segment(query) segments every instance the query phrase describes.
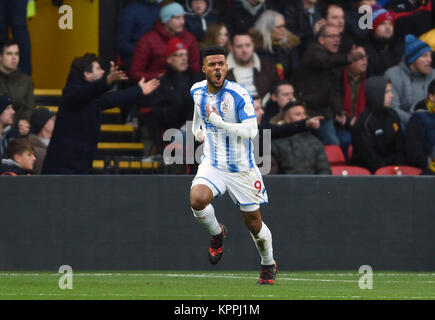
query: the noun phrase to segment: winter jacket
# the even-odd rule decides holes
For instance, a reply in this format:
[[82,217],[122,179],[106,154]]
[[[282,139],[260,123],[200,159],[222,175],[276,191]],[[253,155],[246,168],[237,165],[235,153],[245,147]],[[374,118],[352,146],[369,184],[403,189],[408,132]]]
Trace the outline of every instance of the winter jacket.
[[188,48],[189,56],[189,63],[190,69],[194,72],[200,72],[200,56],[198,44],[193,34],[185,30],[175,36],[166,31],[159,18],[155,24],[153,30],[147,33],[140,38],[136,45],[133,56],[130,68],[130,77],[132,81],[137,82],[143,77],[147,80],[161,76],[166,72],[166,67],[167,63],[166,58],[166,52],[167,44],[171,38],[176,37],[180,39]]
[[229,33],[233,34],[237,32],[247,32],[250,28],[254,26],[255,22],[264,11],[269,8],[266,1],[264,3],[260,3],[253,7],[250,5],[248,0],[232,0],[230,6],[227,10],[227,13],[224,19],[225,24],[228,28]]
[[275,158],[284,174],[331,174],[330,165],[326,155],[323,143],[310,132],[303,132],[285,138],[277,139],[272,141],[272,154]]
[[178,72],[169,66],[168,67],[168,71],[160,80],[160,87],[150,96],[152,113],[154,118],[160,123],[162,128],[180,128],[188,120],[192,120],[193,116],[193,100],[190,93],[190,89],[193,84],[203,79],[202,74],[193,72],[189,70],[182,72]]
[[385,76],[390,79],[392,84],[394,97],[391,107],[395,109],[401,118],[402,122],[407,123],[416,104],[421,100],[426,98],[430,82],[435,79],[435,69],[431,69],[430,73],[427,75],[412,72],[412,71],[402,58],[400,64],[390,68],[386,71]]
[[393,16],[395,28],[395,34],[400,37],[403,37],[407,34],[412,34],[417,37],[433,28],[432,23],[432,0],[419,0],[415,1],[405,0],[393,0],[384,6]]
[[296,95],[306,102],[306,110],[310,117],[315,116],[322,115],[329,119],[342,112],[341,100],[338,93],[339,78],[344,66],[348,64],[347,55],[338,53],[332,54],[317,42],[311,44],[307,49],[301,62],[299,67],[296,71],[293,81],[295,87]]
[[395,36],[387,40],[379,39],[374,37],[373,34],[370,34],[369,41],[366,42],[365,47],[366,53],[368,57],[367,73],[367,77],[376,76],[383,76],[386,70],[400,63],[405,51],[403,37],[400,38]]
[[14,117],[14,126],[17,127],[18,121],[23,119],[29,121],[32,113],[35,107],[35,104],[33,92],[33,84],[30,76],[26,74],[19,71],[15,71],[9,74],[6,74],[0,71],[0,93],[7,95],[12,98],[12,105],[16,113]]
[[142,91],[138,85],[133,86],[128,89],[110,92],[106,92],[110,89],[106,82],[106,75],[101,79],[91,82],[84,80],[82,76],[72,71],[69,76],[65,87],[63,91],[62,97],[53,132],[48,148],[42,171],[42,174],[86,174],[91,167],[94,153],[96,149],[99,137],[101,121],[100,119],[102,110],[130,103],[135,99],[142,97]]
[[127,68],[130,64],[137,41],[146,33],[152,30],[155,22],[159,17],[160,8],[158,2],[152,3],[145,0],[135,0],[122,9],[118,18],[118,26],[116,44],[117,42],[117,49],[120,54],[123,63]]
[[7,175],[15,176],[20,175],[30,175],[31,172],[28,171],[20,167],[16,162],[11,159],[1,159],[0,166],[0,175],[4,176]]
[[419,110],[413,113],[407,125],[406,148],[407,158],[410,165],[418,167],[424,171],[428,169],[428,157],[431,162],[435,160],[435,112],[430,112],[427,110]]
[[[301,59],[305,51],[314,35],[312,25],[311,27],[310,21],[309,14],[303,6],[302,0],[296,0],[287,4],[284,8],[283,14],[285,19],[287,28],[299,37],[301,43],[298,47],[298,55]],[[322,18],[321,6],[318,1],[314,6],[313,23],[313,27],[316,22]]]
[[185,28],[194,35],[198,42],[202,41],[204,34],[208,27],[211,23],[218,22],[219,20],[218,16],[211,11],[213,5],[211,0],[207,0],[207,8],[205,12],[201,15],[196,14],[192,9],[190,3],[191,5],[192,0],[186,0],[185,7],[187,11],[184,17],[185,19]]
[[[273,61],[268,59],[260,59],[257,54],[254,53],[254,84],[257,90],[259,96],[262,98],[278,83],[279,77],[277,72],[276,67]],[[233,71],[236,64],[232,51],[227,56],[228,69],[227,76],[228,80],[236,82],[235,76]]]
[[368,169],[374,173],[380,167],[391,165],[406,165],[404,137],[402,133],[400,119],[395,110],[389,107],[384,107],[384,100],[387,81],[386,77],[372,77],[366,80],[365,89],[367,102],[366,107],[360,114],[351,130],[353,149],[353,155],[351,160],[351,164],[364,167]]

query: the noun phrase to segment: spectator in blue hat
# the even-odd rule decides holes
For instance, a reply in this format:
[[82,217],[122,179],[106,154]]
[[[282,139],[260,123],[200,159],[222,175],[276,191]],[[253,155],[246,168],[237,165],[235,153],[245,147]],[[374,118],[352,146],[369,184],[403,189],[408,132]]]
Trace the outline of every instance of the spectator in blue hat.
[[131,80],[138,81],[142,78],[149,79],[157,78],[163,76],[166,72],[166,50],[168,43],[172,38],[176,37],[180,40],[187,46],[189,54],[189,68],[194,72],[200,72],[200,56],[198,43],[194,35],[185,29],[185,23],[184,16],[185,12],[183,8],[179,3],[169,0],[165,0],[160,5],[160,17],[156,22],[152,31],[148,32],[139,39],[135,48],[133,55],[129,72]]
[[400,117],[403,124],[406,125],[416,104],[420,101],[426,98],[430,82],[435,79],[435,69],[431,68],[432,56],[431,58],[432,50],[429,45],[415,37],[414,35],[408,34],[405,38],[405,54],[404,58],[399,64],[388,69],[385,74],[391,81],[393,88],[393,92],[394,96],[391,107],[396,110]]

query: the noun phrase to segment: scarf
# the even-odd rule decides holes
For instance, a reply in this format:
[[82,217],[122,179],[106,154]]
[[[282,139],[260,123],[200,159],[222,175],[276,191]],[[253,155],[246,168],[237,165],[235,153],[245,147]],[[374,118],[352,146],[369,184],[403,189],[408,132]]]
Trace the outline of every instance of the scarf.
[[[344,87],[343,109],[350,117],[352,110],[352,94],[349,83],[348,68],[345,66],[343,71]],[[362,112],[365,107],[366,103],[366,99],[364,90],[365,84],[365,78],[364,76],[360,83],[358,90],[355,109],[354,112],[354,116],[358,116],[358,114]]]
[[426,107],[429,112],[434,113],[435,113],[435,103],[430,101],[429,99],[426,99],[425,102]]

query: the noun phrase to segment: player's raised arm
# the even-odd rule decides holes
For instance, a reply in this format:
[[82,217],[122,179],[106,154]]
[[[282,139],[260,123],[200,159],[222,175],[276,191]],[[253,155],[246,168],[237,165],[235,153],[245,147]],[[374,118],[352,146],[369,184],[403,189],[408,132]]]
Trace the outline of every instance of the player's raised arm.
[[210,111],[210,106],[206,105],[207,114],[208,118],[211,123],[218,128],[226,130],[229,133],[243,138],[247,138],[254,139],[258,132],[258,128],[256,118],[249,118],[240,123],[233,123],[225,122],[219,114],[214,105]]

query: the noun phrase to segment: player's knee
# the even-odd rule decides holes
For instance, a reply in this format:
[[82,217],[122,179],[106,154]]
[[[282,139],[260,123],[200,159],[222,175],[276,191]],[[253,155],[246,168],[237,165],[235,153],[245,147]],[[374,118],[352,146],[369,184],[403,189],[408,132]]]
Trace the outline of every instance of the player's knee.
[[251,221],[246,221],[245,223],[250,232],[254,235],[256,235],[260,232],[262,224],[261,220],[249,220]]
[[190,201],[191,207],[195,210],[199,211],[204,209],[211,201],[211,200],[208,194],[201,193],[197,192],[191,192],[190,197]]

